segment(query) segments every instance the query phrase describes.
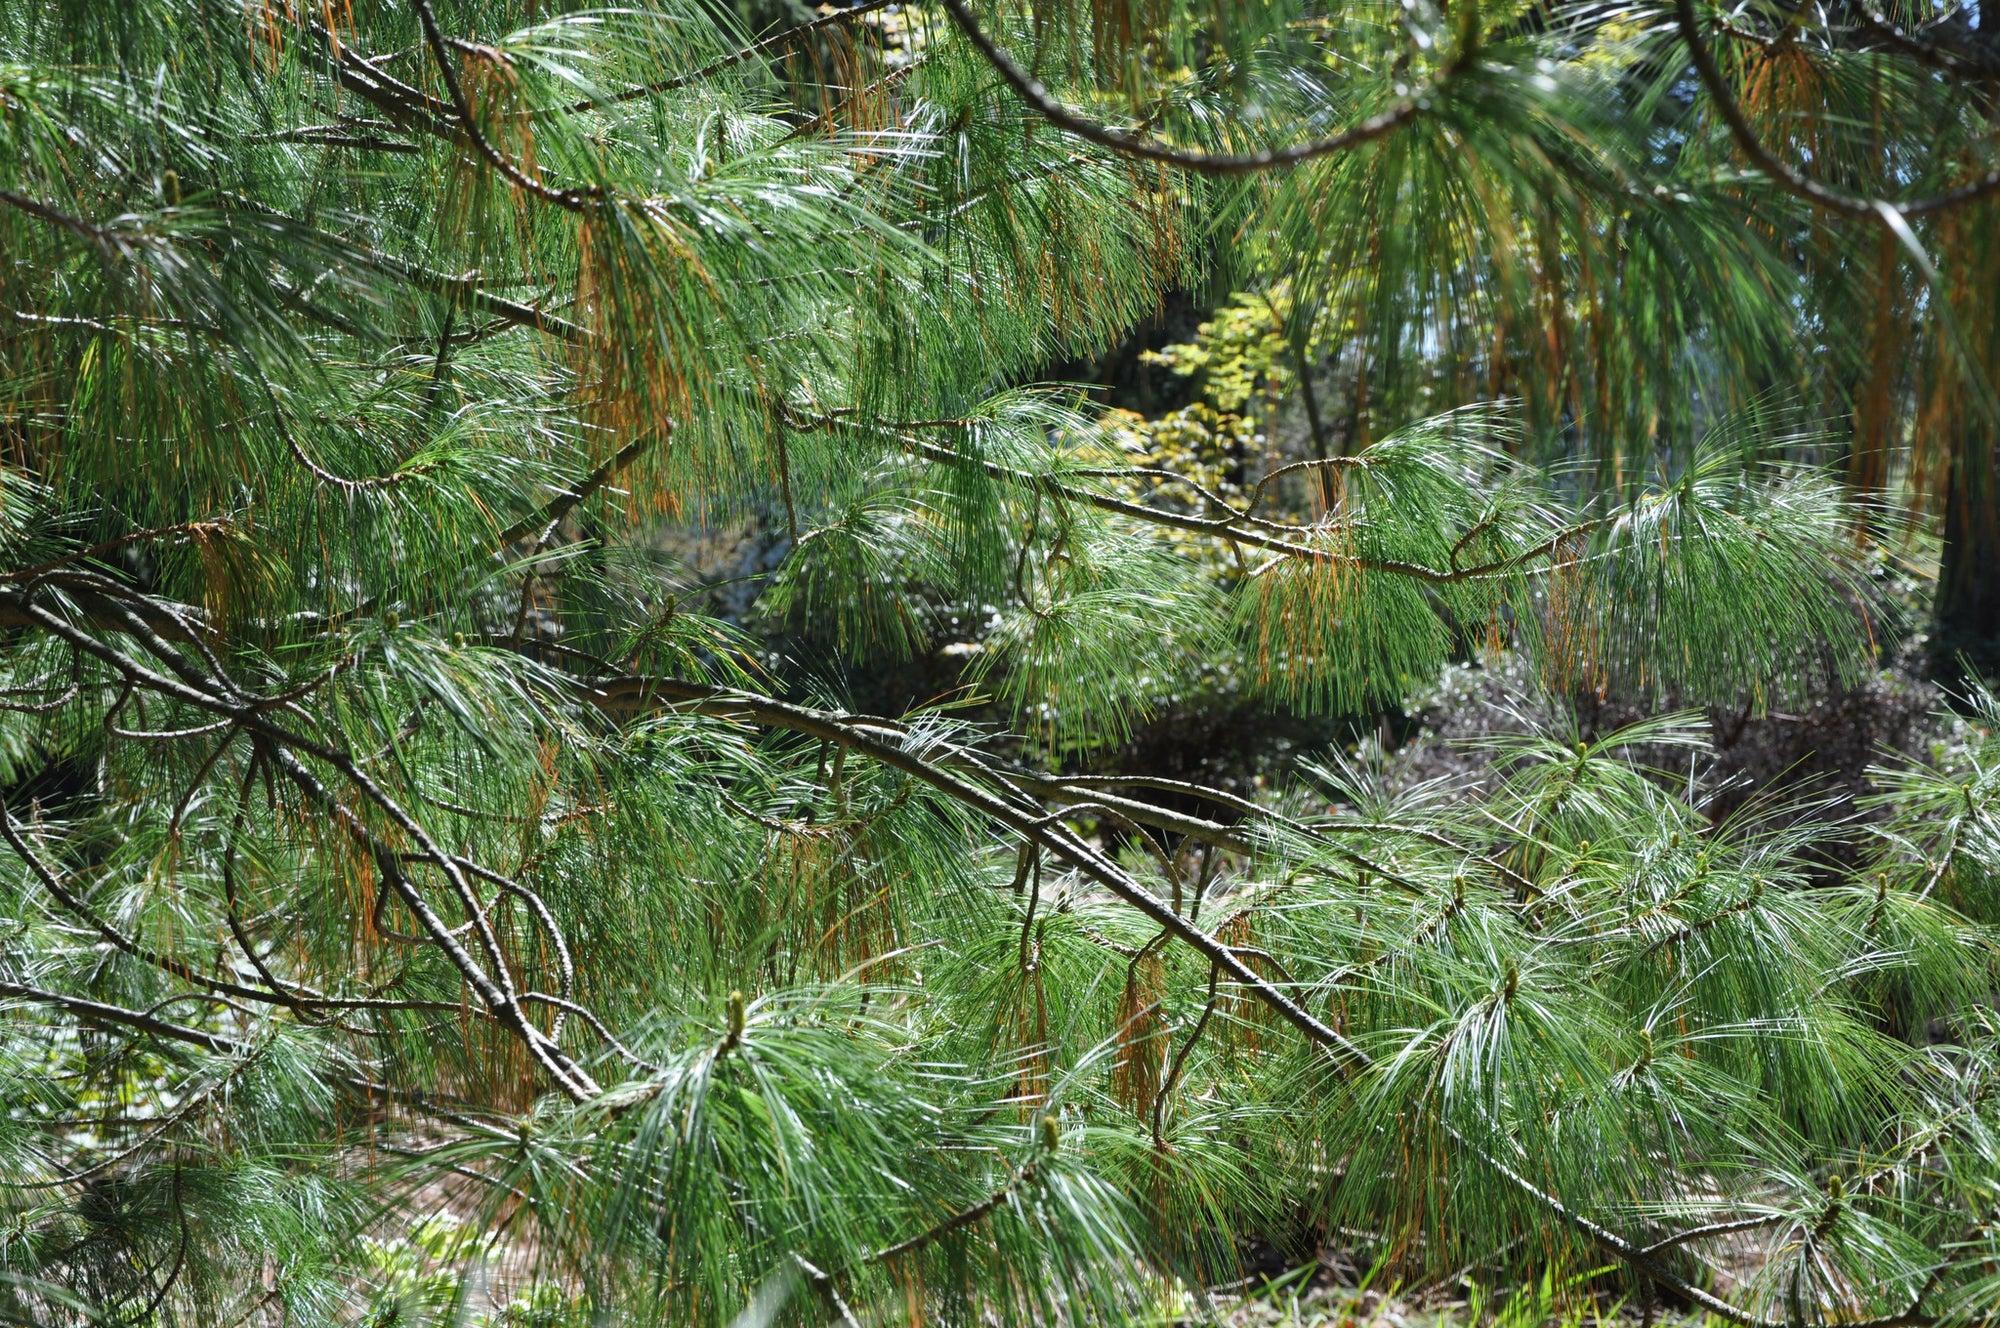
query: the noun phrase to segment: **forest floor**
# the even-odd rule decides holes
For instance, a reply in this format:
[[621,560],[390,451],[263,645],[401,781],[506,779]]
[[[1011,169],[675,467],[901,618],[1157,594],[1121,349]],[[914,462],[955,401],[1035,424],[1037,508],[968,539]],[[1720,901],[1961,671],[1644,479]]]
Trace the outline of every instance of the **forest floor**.
[[[1219,1325],[1223,1328],[1474,1328],[1596,1328],[1600,1325],[1626,1325],[1640,1322],[1640,1310],[1624,1300],[1579,1289],[1566,1295],[1550,1284],[1494,1290],[1463,1276],[1413,1289],[1352,1284],[1352,1279],[1323,1263],[1318,1270],[1305,1270],[1233,1295],[1217,1294],[1208,1314],[1194,1313],[1178,1320],[1182,1325]],[[1662,1328],[1671,1328],[1673,1318],[1663,1314],[1655,1317]]]

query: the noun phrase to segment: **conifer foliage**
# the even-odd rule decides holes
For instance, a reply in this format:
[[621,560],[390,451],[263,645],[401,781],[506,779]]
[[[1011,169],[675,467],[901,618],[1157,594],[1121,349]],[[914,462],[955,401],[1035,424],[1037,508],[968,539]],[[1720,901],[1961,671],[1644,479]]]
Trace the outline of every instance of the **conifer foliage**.
[[[1511,739],[1480,789],[1391,794],[1339,763],[1267,803],[1156,779],[1064,773],[1208,669],[1302,711],[1382,706],[1470,647],[1519,651],[1552,689],[1772,705],[1869,669],[1875,609],[1853,553],[1858,509],[1716,385],[1776,364],[1797,311],[1767,213],[1716,178],[1671,11],[1347,5],[858,6],[801,22],[670,0],[600,10],[515,0],[51,0],[0,6],[0,1312],[32,1325],[163,1324],[1118,1322],[1199,1304],[1254,1239],[1355,1230],[1397,1268],[1604,1266],[1634,1294],[1748,1323],[1915,1323],[1992,1308],[2000,1153],[1993,987],[2000,737],[1949,769],[1895,772],[1863,874],[1833,872],[1806,830],[1710,819],[1670,767],[1700,736],[1684,714],[1613,735]],[[1218,489],[1133,455],[1074,392],[1032,385],[1045,366],[1103,350],[1163,297],[1226,267],[1290,279],[1286,346],[1364,345],[1380,429]],[[948,608],[992,618],[972,675],[1013,724],[856,713],[685,603],[655,533],[750,512],[788,533],[763,605],[858,667],[925,648]],[[1548,440],[1587,418],[1615,473],[1563,465]],[[1577,306],[1571,277],[1612,254],[1625,269]],[[1540,336],[1581,308],[1589,337]]]

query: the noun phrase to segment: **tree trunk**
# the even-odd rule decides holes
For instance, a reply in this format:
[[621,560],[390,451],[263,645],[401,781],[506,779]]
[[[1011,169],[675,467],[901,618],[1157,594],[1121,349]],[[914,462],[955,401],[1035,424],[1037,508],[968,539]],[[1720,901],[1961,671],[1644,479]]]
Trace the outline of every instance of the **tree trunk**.
[[1947,685],[1962,684],[1975,676],[2000,677],[2000,479],[1994,471],[2000,456],[2000,311],[2000,206],[1986,202],[1939,219],[1937,242],[1951,257],[1944,279],[1951,298],[1936,318],[1937,355],[1931,406],[1918,419],[1919,470],[1926,452],[1943,463],[1943,544],[1935,593],[1932,650],[1935,676]]
[[1908,323],[1902,308],[1901,247],[1897,237],[1885,226],[1878,239],[1877,266],[1873,290],[1875,306],[1866,353],[1864,375],[1854,408],[1855,431],[1848,462],[1847,481],[1850,495],[1865,505],[1869,527],[1879,527],[1881,514],[1876,508],[1887,490],[1897,417],[1894,395],[1908,337]]
[[1966,431],[1952,455],[1946,489],[1940,572],[1936,589],[1933,645],[1939,678],[1959,681],[1972,671],[1990,678],[2000,676],[2000,474],[1995,474],[2000,455],[1993,429],[1974,418],[1962,422]]

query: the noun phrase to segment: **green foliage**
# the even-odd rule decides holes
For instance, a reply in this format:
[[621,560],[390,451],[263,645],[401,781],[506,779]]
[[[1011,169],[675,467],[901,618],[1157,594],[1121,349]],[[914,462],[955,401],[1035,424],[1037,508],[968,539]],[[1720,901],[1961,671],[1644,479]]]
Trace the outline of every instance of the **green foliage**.
[[1019,605],[1003,617],[974,676],[999,673],[1001,694],[1013,703],[1017,724],[1031,732],[1042,732],[1055,747],[1120,741],[1131,723],[1145,719],[1152,702],[1187,685],[1194,669],[1222,649],[1220,596],[1201,570],[1149,537],[1089,529],[1087,518],[1056,534],[1036,585],[1023,584]]
[[[1494,1257],[1544,1279],[1515,1316],[1547,1311],[1563,1270],[1600,1267],[1751,1324],[1990,1311],[1999,712],[1986,697],[1960,762],[1881,773],[1877,853],[1855,874],[1828,868],[1810,822],[1751,814],[1717,823],[1647,755],[1700,742],[1692,720],[1512,738],[1487,784],[1393,796],[1343,766],[1265,801],[1062,772],[1222,678],[1294,709],[1347,714],[1392,704],[1454,657],[1513,649],[1548,691],[1766,707],[1858,674],[1874,648],[1852,505],[1762,404],[1794,384],[1797,319],[1835,314],[1833,260],[1801,272],[1799,217],[1742,193],[1655,12],[1297,5],[841,13],[760,41],[719,6],[659,0],[607,11],[502,0],[107,4],[0,9],[0,1319],[30,1324],[400,1325],[1126,1323],[1199,1305],[1249,1248],[1363,1229],[1411,1271]],[[1110,414],[1035,381],[1049,365],[1105,352],[1176,287],[1241,288],[1171,362],[1205,399],[1161,422]],[[928,654],[954,616],[996,723],[828,709],[841,670]],[[664,527],[746,520],[786,540],[748,618],[698,611],[719,578],[674,560]],[[1215,165],[1364,122],[1380,131],[1278,173]],[[1770,1240],[1727,1287],[1698,1258],[1717,1223]],[[1353,425],[1303,442],[1289,400],[1323,387]],[[1040,107],[970,16],[1080,110]],[[765,628],[814,647],[829,677],[766,650]]]
[[1219,412],[1240,412],[1251,400],[1279,389],[1281,357],[1285,352],[1284,319],[1278,309],[1285,293],[1282,289],[1273,296],[1234,295],[1214,320],[1199,325],[1195,341],[1143,354],[1142,361],[1163,365],[1181,376],[1199,376],[1203,397]]

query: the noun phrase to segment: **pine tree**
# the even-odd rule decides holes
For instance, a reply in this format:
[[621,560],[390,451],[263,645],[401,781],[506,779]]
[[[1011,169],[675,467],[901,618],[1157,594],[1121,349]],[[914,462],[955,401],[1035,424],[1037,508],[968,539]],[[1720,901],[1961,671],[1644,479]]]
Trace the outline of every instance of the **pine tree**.
[[[1763,403],[1786,382],[1800,318],[1836,308],[1839,281],[1792,258],[1818,207],[1910,239],[1920,216],[1754,157],[1747,113],[1705,47],[1718,30],[1789,59],[1944,59],[1884,19],[1874,47],[1661,10],[1350,6],[847,9],[767,33],[730,7],[661,0],[605,11],[510,0],[75,0],[0,10],[0,627],[0,926],[0,1308],[21,1323],[816,1322],[1123,1321],[1202,1301],[1254,1237],[1354,1229],[1399,1268],[1610,1268],[1619,1286],[1748,1325],[1981,1317],[1995,1304],[1994,867],[2000,860],[2000,716],[1990,700],[1962,761],[1891,771],[1865,869],[1830,879],[1810,829],[1749,813],[1715,824],[1668,766],[1701,738],[1684,714],[1603,737],[1562,730],[1507,740],[1484,786],[1397,793],[1336,762],[1266,802],[1151,778],[1066,774],[1064,753],[1105,744],[1206,669],[1303,711],[1383,705],[1474,646],[1518,652],[1550,689],[1776,705],[1868,669],[1877,610],[1855,544],[1868,516]],[[1287,465],[1163,471],[1043,366],[1103,350],[1163,297],[1221,274],[1265,289],[1271,363],[1306,387],[1340,354],[1354,427]],[[946,704],[875,717],[770,660],[666,576],[658,529],[753,511],[788,533],[765,604],[859,667],[920,648],[952,611],[992,616],[974,674],[1012,725],[976,724]],[[1899,199],[1982,147],[1946,73],[1895,105],[1868,170]],[[1709,1241],[1766,1242],[1747,1284],[1712,1276]]]

